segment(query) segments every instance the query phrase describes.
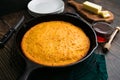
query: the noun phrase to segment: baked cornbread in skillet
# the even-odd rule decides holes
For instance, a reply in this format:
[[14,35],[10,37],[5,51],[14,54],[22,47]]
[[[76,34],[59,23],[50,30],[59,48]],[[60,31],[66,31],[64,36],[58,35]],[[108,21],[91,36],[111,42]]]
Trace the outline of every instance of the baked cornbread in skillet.
[[90,45],[90,41],[86,34],[85,33],[82,29],[68,22],[62,21],[49,21],[47,22],[43,22],[36,25],[29,29],[25,34],[22,39],[21,46],[23,52],[27,58],[28,58],[34,62],[36,62],[36,63],[48,66],[62,66],[71,64],[78,61],[79,60],[86,56],[87,52],[89,51]]

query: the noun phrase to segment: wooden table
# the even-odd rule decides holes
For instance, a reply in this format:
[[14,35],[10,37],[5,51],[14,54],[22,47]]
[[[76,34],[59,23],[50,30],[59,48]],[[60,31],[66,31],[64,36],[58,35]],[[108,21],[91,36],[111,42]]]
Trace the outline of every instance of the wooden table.
[[[15,52],[14,55],[11,51],[11,49],[14,49],[13,43],[14,41],[14,34],[13,36],[7,43],[4,48],[0,49],[0,80],[15,80],[23,73],[20,70],[24,69],[22,65],[23,64],[20,64],[18,59],[17,56],[14,56]],[[108,80],[120,80],[120,31],[116,36],[113,42],[112,41],[112,46],[109,52],[105,55],[108,75],[109,76]],[[8,31],[10,27],[11,27],[19,20],[22,15],[26,16],[25,17],[25,19],[24,23],[30,19],[31,17],[27,11],[26,9],[18,12],[17,12],[6,15],[2,17],[1,16],[0,25],[0,38]],[[111,22],[111,24],[113,28],[120,25],[120,1],[118,0],[90,0],[88,1],[94,2],[101,5],[105,8],[111,11],[112,11],[115,16],[115,18],[113,22],[112,24]],[[67,0],[65,0],[65,4],[66,3],[64,12],[69,12],[76,13],[74,9],[74,8],[67,4]],[[104,55],[102,52],[101,45],[99,44],[98,48],[94,51],[99,54],[103,54]],[[86,0],[84,0],[77,0],[75,1],[82,2]],[[15,61],[18,60],[17,62]],[[14,66],[13,64],[14,62]]]

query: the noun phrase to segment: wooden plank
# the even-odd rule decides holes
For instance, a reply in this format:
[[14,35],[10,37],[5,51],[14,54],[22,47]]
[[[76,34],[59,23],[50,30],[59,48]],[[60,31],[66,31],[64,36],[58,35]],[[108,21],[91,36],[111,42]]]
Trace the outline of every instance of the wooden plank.
[[[120,80],[120,59],[115,56],[114,55],[109,53],[110,54],[106,55],[106,61],[107,67],[106,65],[107,69],[108,75],[108,80]],[[114,52],[114,54],[115,54],[115,53]]]
[[[106,60],[106,65],[109,77],[109,79],[107,80],[120,80],[120,75],[119,77],[120,73],[120,31],[116,36],[113,42],[112,41],[112,46],[110,50],[106,56],[105,54]],[[13,70],[9,67],[11,66],[9,62],[11,60],[10,58],[11,56],[10,49],[12,46],[12,44],[13,38],[7,43],[6,47],[10,47],[9,48],[9,49],[7,48],[7,50],[3,51],[3,49],[0,49],[0,71],[1,77],[0,75],[0,80],[16,80],[18,76],[19,74],[20,76],[19,70],[16,69],[19,69],[18,65],[15,65],[15,70]],[[115,16],[115,19],[112,24],[111,22],[112,27],[120,26],[120,1],[118,0],[90,0],[88,1],[94,2],[101,5],[105,8],[113,12]],[[17,20],[18,21],[20,17],[20,16],[24,15],[23,14],[27,16],[26,19],[26,21],[32,17],[28,16],[28,12],[26,11],[23,12],[25,13],[17,13],[4,16],[3,18],[8,21],[8,24],[9,22],[11,26],[15,24]],[[0,21],[0,39],[4,33],[10,28],[4,24]],[[70,12],[75,13],[75,10],[67,4],[67,0],[65,0],[66,5],[65,6],[65,12]],[[100,44],[99,46],[95,52],[99,54],[103,54],[102,51],[102,47]],[[85,1],[86,0],[77,0],[75,1],[81,2],[81,3]],[[7,70],[9,71],[4,71]],[[5,75],[8,74],[10,75]]]

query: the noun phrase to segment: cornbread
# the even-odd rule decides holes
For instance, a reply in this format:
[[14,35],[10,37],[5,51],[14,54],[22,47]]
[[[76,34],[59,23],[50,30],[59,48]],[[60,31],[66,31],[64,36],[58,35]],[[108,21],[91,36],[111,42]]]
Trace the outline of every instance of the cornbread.
[[90,47],[90,41],[86,34],[84,33],[82,29],[68,22],[62,21],[50,21],[46,22],[43,22],[36,25],[29,29],[24,35],[22,40],[21,45],[22,50],[26,57],[33,61],[33,62],[37,62],[36,63],[48,66],[61,66],[70,64],[76,62],[86,56],[87,53]]

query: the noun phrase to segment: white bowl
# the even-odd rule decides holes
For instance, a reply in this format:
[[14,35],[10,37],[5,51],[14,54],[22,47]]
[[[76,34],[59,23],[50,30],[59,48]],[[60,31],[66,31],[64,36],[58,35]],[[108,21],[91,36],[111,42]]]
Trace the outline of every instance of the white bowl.
[[28,9],[31,15],[35,16],[38,15],[45,14],[56,13],[60,13],[64,11],[64,2],[61,0],[33,0],[29,2],[28,5]]

